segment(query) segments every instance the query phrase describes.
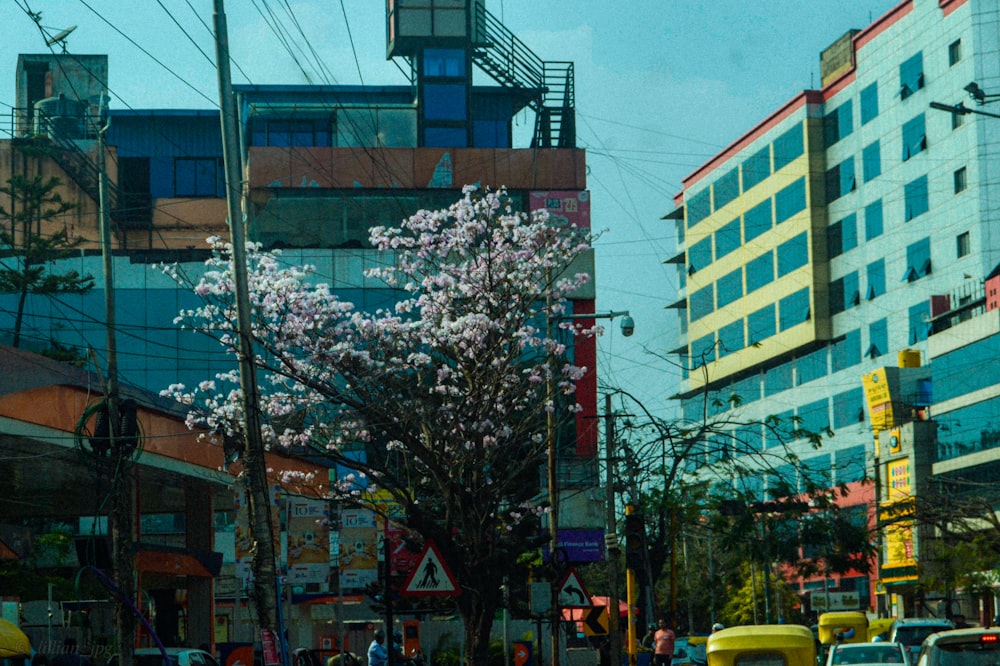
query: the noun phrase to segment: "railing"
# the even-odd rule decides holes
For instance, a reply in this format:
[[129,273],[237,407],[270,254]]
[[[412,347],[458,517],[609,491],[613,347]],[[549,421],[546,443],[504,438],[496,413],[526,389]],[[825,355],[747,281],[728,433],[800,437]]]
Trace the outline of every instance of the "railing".
[[495,17],[482,7],[476,13],[478,42],[474,51],[476,64],[503,86],[524,90],[531,96],[529,105],[536,113],[536,123],[533,146],[570,148],[575,147],[575,75],[573,62],[544,62]]

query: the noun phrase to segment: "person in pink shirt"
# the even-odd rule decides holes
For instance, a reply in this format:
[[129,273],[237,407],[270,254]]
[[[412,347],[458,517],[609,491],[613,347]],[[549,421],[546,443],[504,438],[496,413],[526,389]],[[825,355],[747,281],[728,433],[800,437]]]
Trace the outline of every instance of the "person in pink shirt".
[[660,619],[658,622],[658,626],[653,638],[654,645],[653,666],[670,666],[672,659],[675,643],[675,633],[667,625],[666,620]]

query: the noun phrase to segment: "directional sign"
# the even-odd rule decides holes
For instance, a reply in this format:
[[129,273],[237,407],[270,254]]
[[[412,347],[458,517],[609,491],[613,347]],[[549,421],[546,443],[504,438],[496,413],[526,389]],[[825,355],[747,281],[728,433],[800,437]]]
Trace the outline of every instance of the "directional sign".
[[419,559],[419,563],[411,572],[401,591],[401,595],[416,596],[458,596],[460,592],[452,574],[444,562],[436,547],[432,542],[428,541]]
[[559,588],[558,603],[558,607],[592,607],[593,603],[587,591],[579,577],[575,569],[570,569],[563,580]]
[[588,636],[604,635],[609,633],[609,618],[606,606],[595,606],[584,612],[583,623],[584,633]]

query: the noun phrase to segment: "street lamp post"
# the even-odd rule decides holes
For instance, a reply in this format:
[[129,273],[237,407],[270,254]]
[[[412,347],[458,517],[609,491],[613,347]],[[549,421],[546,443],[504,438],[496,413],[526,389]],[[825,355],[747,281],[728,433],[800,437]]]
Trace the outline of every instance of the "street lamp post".
[[[551,666],[559,666],[559,628],[561,617],[558,583],[556,575],[559,571],[558,519],[559,513],[559,497],[557,480],[556,415],[555,387],[550,366],[547,381],[547,394],[552,402],[547,412],[547,469],[548,497],[550,506],[549,519],[549,541],[550,561],[553,573],[553,580],[551,585],[552,617],[550,654]],[[586,313],[549,316],[547,324],[547,336],[551,341],[553,324],[559,321],[589,319],[613,319],[621,316],[621,329],[624,336],[629,337],[634,333],[634,321],[628,310],[603,313]],[[612,611],[609,607],[609,618]]]

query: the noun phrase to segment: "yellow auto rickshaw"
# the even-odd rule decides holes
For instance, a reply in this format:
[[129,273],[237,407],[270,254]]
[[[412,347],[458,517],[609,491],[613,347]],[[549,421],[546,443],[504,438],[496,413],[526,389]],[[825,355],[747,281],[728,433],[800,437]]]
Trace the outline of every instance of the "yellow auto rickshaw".
[[894,620],[893,618],[879,618],[871,620],[871,621],[868,627],[868,640],[872,641],[881,636],[881,640],[885,640],[887,637],[891,626]]
[[0,666],[22,666],[31,660],[31,646],[28,637],[13,623],[0,619]]
[[708,637],[706,648],[708,666],[816,666],[815,640],[811,631],[806,627],[798,625],[783,625],[772,625],[737,626],[718,630]]
[[818,623],[819,642],[823,645],[827,646],[839,643],[861,643],[869,641],[868,632],[868,620],[866,614],[860,611],[834,611],[820,614]]

